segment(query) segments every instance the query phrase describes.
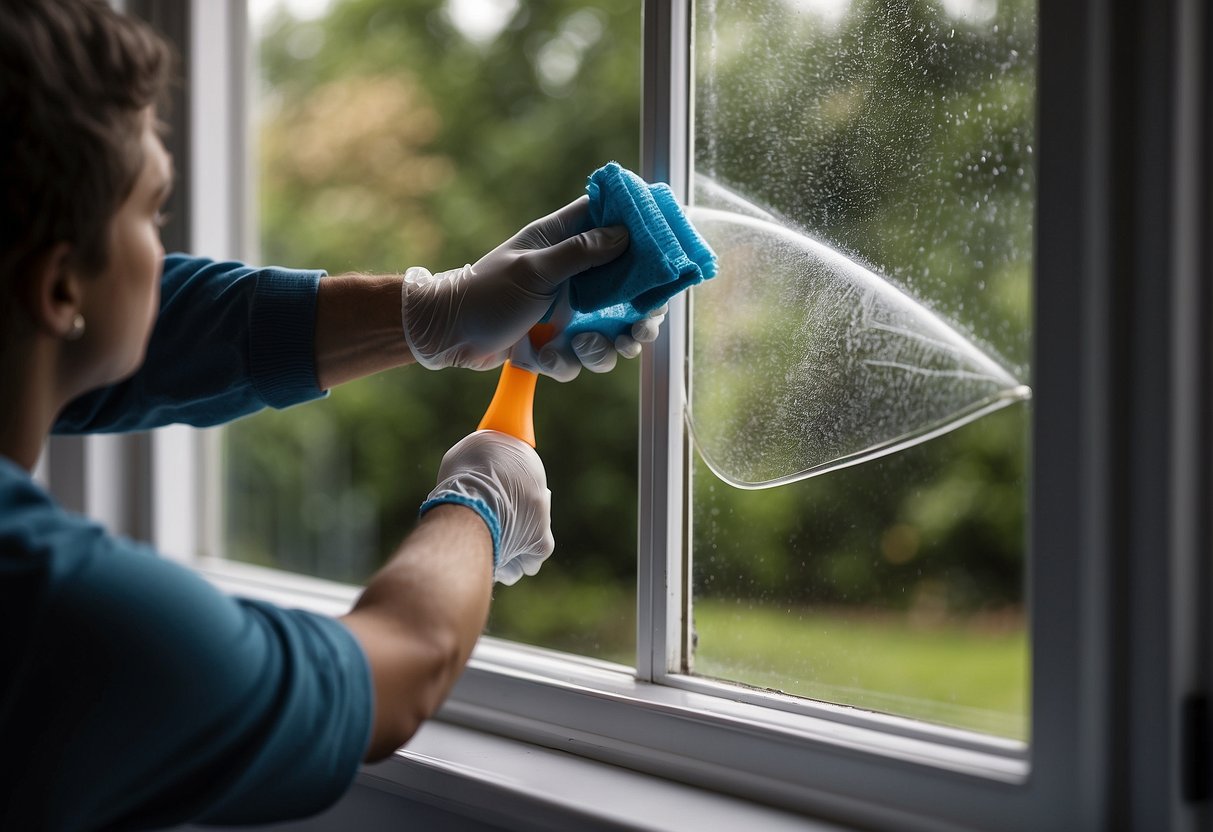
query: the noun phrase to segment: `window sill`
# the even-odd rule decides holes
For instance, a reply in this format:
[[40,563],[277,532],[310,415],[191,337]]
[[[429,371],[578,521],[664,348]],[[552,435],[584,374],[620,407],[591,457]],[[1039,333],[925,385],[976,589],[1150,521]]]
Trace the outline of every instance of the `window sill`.
[[358,786],[382,790],[472,820],[509,829],[546,830],[661,830],[665,832],[744,829],[817,831],[838,830],[842,827],[599,762],[440,721],[427,722],[409,744],[385,762],[365,767],[358,777]]

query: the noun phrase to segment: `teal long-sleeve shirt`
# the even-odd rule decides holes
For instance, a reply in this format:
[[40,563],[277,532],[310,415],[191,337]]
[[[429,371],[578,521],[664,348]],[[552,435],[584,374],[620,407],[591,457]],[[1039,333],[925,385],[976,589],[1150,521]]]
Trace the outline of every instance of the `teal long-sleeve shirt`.
[[[192,572],[136,542],[111,535],[93,521],[65,510],[18,465],[0,456],[0,829],[145,829],[185,822],[250,823],[308,815],[334,802],[350,784],[369,739],[373,706],[369,669],[358,643],[339,620],[225,595]],[[216,425],[269,406],[283,407],[324,395],[317,387],[313,354],[315,299],[321,273],[245,266],[174,255],[165,259],[160,312],[141,371],[123,383],[87,395],[67,406],[55,428],[59,432],[126,431],[174,423]]]

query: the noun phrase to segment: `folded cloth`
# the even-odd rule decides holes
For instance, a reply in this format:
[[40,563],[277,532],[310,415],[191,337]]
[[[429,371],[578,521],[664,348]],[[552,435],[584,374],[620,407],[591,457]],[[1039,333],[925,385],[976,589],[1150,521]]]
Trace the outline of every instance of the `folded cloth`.
[[569,338],[582,332],[597,332],[613,340],[623,333],[630,333],[632,325],[644,318],[647,312],[640,312],[630,303],[622,303],[587,313],[575,312],[569,322],[562,330]]
[[[570,282],[570,304],[579,313],[598,313],[620,304],[632,307],[630,324],[687,288],[716,275],[717,263],[715,254],[686,218],[668,186],[664,182],[651,185],[613,161],[593,173],[588,179],[590,228],[624,224],[630,235],[630,244],[625,253],[615,260],[577,275]],[[615,317],[599,319],[615,321]]]

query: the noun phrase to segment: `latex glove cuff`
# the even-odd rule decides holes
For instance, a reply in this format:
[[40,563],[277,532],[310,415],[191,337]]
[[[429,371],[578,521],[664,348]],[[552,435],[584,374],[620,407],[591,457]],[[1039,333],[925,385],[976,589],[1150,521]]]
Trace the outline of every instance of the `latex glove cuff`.
[[457,346],[451,346],[444,349],[442,345],[451,343],[449,331],[452,318],[449,314],[438,314],[441,309],[450,307],[455,285],[468,267],[440,273],[435,275],[426,268],[415,266],[405,270],[402,288],[401,309],[402,326],[407,344],[416,362],[427,369],[436,370],[456,364]]
[[479,430],[467,436],[448,451],[440,465],[437,482],[420,509],[421,515],[440,504],[461,504],[475,511],[488,527],[493,543],[494,579],[510,586],[524,575],[534,575],[555,547],[550,525],[551,496],[542,462],[532,448],[516,438],[492,430]]

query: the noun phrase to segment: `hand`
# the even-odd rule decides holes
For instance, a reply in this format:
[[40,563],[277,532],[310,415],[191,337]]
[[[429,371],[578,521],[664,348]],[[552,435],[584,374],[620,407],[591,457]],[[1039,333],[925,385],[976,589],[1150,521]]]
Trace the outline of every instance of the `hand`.
[[614,259],[626,250],[629,236],[621,225],[577,233],[588,224],[588,196],[584,196],[552,214],[532,223],[472,265],[434,275],[419,266],[405,272],[402,302],[402,317],[406,340],[417,362],[432,370],[453,366],[486,371],[502,364],[509,352],[548,311],[568,278]]
[[[644,344],[653,342],[657,337],[668,310],[668,305],[663,305],[632,325],[628,331],[618,335],[613,339],[599,332],[583,331],[570,336],[561,331],[552,339],[537,350],[527,337],[523,339],[508,353],[512,364],[549,376],[560,382],[566,382],[576,378],[583,367],[593,373],[605,373],[614,369],[619,356],[629,359],[639,355]],[[562,293],[561,306],[567,305],[567,293]],[[553,322],[562,322],[560,312],[553,316]],[[571,317],[571,307],[563,321]]]
[[452,503],[463,505],[477,511],[488,526],[493,539],[495,580],[506,585],[514,585],[524,574],[533,576],[555,548],[551,530],[550,509],[551,494],[546,485],[546,472],[536,451],[521,440],[497,431],[481,430],[469,435],[446,452],[439,469],[437,484],[421,508],[422,514],[439,504]]

